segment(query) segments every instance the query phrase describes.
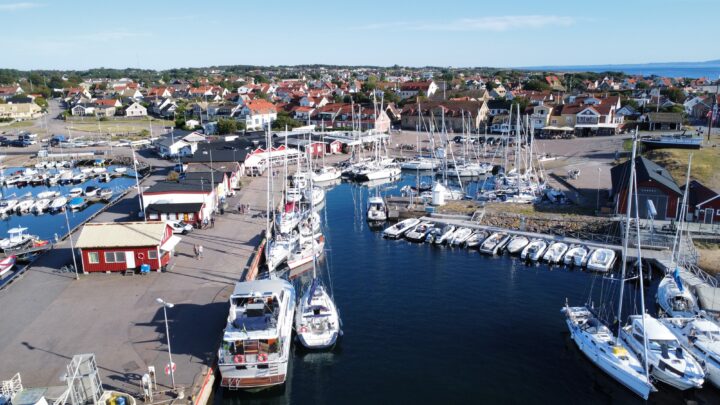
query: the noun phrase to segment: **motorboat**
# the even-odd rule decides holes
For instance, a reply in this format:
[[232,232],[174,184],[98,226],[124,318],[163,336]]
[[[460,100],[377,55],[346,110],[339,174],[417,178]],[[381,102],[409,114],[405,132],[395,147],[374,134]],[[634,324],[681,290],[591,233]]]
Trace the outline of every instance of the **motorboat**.
[[86,174],[81,172],[81,173],[74,174],[72,177],[72,182],[75,183],[80,183],[85,181],[87,176],[86,175]]
[[106,167],[95,167],[93,168],[92,169],[92,173],[96,174],[100,174],[108,172]]
[[52,200],[48,198],[41,198],[37,200],[36,200],[31,209],[31,211],[37,214],[41,214],[48,209],[49,206]]
[[54,212],[63,211],[68,201],[66,197],[62,196],[59,196],[52,200],[49,207],[49,211]]
[[440,162],[438,159],[421,157],[416,158],[399,163],[400,168],[404,170],[427,171],[438,169]]
[[15,206],[17,205],[18,201],[17,199],[13,198],[1,201],[0,202],[0,214],[9,214],[15,211]]
[[388,215],[388,211],[387,207],[383,198],[379,196],[373,196],[368,198],[367,219],[370,222],[382,222],[387,220]]
[[38,238],[36,236],[27,234],[26,232],[28,228],[22,227],[16,227],[8,230],[8,237],[0,240],[0,249],[4,251],[10,251],[19,249],[31,243]]
[[543,256],[543,260],[549,263],[554,264],[560,263],[568,249],[568,244],[561,242],[555,242],[550,245],[546,251]]
[[2,277],[10,271],[14,266],[16,262],[17,258],[15,255],[11,255],[1,260],[0,261],[0,277]]
[[720,389],[720,327],[713,321],[703,318],[687,318],[683,319],[673,318],[660,318],[659,321],[665,325],[675,336],[684,348],[694,356],[702,365],[706,374],[704,378]]
[[647,359],[650,372],[654,378],[678,389],[683,390],[703,387],[705,374],[700,365],[687,350],[683,348],[680,342],[676,337],[665,325],[649,314],[643,315],[631,315],[627,326],[620,328],[619,332],[621,341],[625,348],[641,358],[644,351],[644,345],[645,333],[647,340]]
[[59,195],[59,192],[55,191],[45,191],[38,193],[36,196],[36,198],[41,199],[51,199]]
[[588,250],[585,246],[577,245],[572,245],[568,250],[565,255],[563,259],[564,264],[569,265],[573,265],[578,267],[582,266],[588,254]]
[[399,178],[402,170],[397,163],[383,161],[378,163],[366,165],[365,167],[355,172],[355,180],[360,181],[370,181],[384,179],[390,179]]
[[67,204],[70,209],[74,211],[77,210],[82,210],[87,204],[87,200],[83,197],[74,197],[69,200],[68,204]]
[[30,184],[31,179],[32,181],[32,176],[20,176],[15,182],[15,186],[20,187],[24,187]]
[[74,175],[72,171],[68,170],[67,171],[63,171],[60,175],[58,182],[58,183],[63,185],[72,183]]
[[488,236],[488,232],[478,230],[471,235],[465,242],[466,248],[471,249],[477,249],[483,242]]
[[479,249],[481,253],[493,255],[497,254],[511,239],[511,235],[504,232],[495,232],[489,237],[481,244]]
[[424,242],[427,235],[433,227],[435,225],[431,222],[425,222],[425,221],[418,224],[414,227],[405,233],[405,238],[409,241],[417,243]]
[[312,181],[315,183],[319,183],[328,182],[336,180],[340,178],[342,174],[341,170],[333,166],[324,166],[312,172]]
[[665,275],[661,280],[658,286],[656,297],[656,301],[664,313],[671,317],[689,318],[697,315],[699,311],[698,303],[695,297],[684,285],[680,277],[680,269],[676,267],[674,271]]
[[542,256],[548,245],[547,242],[541,239],[534,239],[528,243],[521,253],[521,259],[525,260],[538,261]]
[[309,237],[300,237],[299,242],[289,256],[287,260],[288,266],[291,270],[312,262],[314,259],[318,258],[323,254],[325,241],[323,235],[321,234],[317,237],[313,236]]
[[106,201],[111,199],[114,193],[112,189],[108,188],[101,188],[97,193],[97,194],[101,199],[106,200]]
[[301,201],[303,196],[301,190],[295,187],[291,187],[286,190],[286,201],[292,203],[299,202]]
[[448,245],[453,246],[461,246],[469,239],[473,232],[473,229],[465,227],[459,227],[453,234],[451,239],[448,243]]
[[387,228],[383,232],[383,236],[390,239],[397,239],[403,236],[405,232],[409,230],[420,223],[420,220],[416,218],[408,218],[393,225]]
[[76,188],[72,188],[69,192],[68,197],[72,198],[82,196],[83,194],[83,189],[80,187],[74,187]]
[[332,298],[326,289],[319,280],[315,277],[303,294],[298,304],[295,317],[295,329],[299,343],[306,348],[317,350],[332,348],[342,334],[339,315],[335,304]]
[[29,197],[18,201],[17,205],[15,207],[15,211],[18,213],[25,213],[29,212],[32,208],[35,202],[33,198]]
[[439,234],[439,237],[435,237],[434,244],[439,245],[446,243],[448,243],[454,234],[457,228],[453,225],[445,225]]
[[647,401],[650,393],[657,390],[650,382],[644,371],[644,367],[635,354],[616,342],[610,329],[605,325],[586,307],[570,307],[566,304],[562,311],[566,318],[566,322],[572,339],[589,360],[618,382]]
[[507,251],[511,254],[518,254],[528,245],[529,241],[527,237],[520,235],[515,235],[509,242],[506,247]]
[[282,384],[286,381],[288,373],[288,363],[291,353],[292,332],[295,307],[295,289],[288,281],[281,279],[265,279],[237,283],[230,298],[230,310],[217,358],[220,375],[220,386],[230,389],[257,391]]
[[616,254],[614,250],[605,248],[598,248],[591,253],[588,259],[587,266],[588,270],[600,272],[607,272],[611,269],[614,264],[616,258]]
[[306,189],[303,196],[306,202],[310,203],[314,206],[320,205],[325,199],[326,194],[324,189],[320,187],[312,187],[312,189]]
[[84,191],[84,195],[88,197],[96,197],[100,189],[98,188],[100,187],[92,186],[87,186]]
[[127,172],[127,168],[125,167],[117,167],[113,169],[114,173],[123,174],[125,174]]

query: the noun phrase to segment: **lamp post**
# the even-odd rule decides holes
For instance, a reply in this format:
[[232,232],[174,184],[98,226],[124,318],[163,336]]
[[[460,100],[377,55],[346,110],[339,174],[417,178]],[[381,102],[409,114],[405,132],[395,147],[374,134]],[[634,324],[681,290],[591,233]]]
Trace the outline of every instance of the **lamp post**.
[[78,268],[74,250],[74,245],[73,238],[69,222],[69,217],[67,212],[68,208],[66,207],[65,206],[64,210],[67,228],[68,230],[68,235],[70,243],[72,259],[73,259],[73,263],[75,271],[75,276],[76,280],[79,280]]
[[163,306],[164,318],[166,330],[167,343],[169,359],[169,371],[171,378],[173,391],[176,387],[175,385],[174,372],[174,364],[172,360],[170,340],[168,320],[167,319],[167,308],[173,308],[174,304],[167,302],[160,298],[157,298],[156,301],[159,304]]
[[217,206],[218,201],[217,194],[216,192],[215,194],[214,172],[212,153],[212,149],[208,149],[203,151],[203,154],[209,154],[210,159],[210,163],[211,185],[211,192],[213,192],[214,196],[214,203],[215,207],[213,208],[213,212]]
[[599,204],[600,184],[600,179],[601,167],[598,167],[597,170],[598,173],[597,178],[597,191],[596,208],[596,212],[599,212]]

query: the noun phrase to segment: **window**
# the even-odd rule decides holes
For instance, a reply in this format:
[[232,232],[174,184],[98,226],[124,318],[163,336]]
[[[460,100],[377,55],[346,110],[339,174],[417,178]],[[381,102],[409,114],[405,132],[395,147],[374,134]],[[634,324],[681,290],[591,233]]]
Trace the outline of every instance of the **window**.
[[97,252],[89,252],[88,255],[88,262],[91,264],[98,264],[99,262],[99,253]]
[[105,262],[108,263],[123,263],[126,261],[125,258],[125,252],[105,252]]
[[157,250],[148,250],[147,258],[150,259],[154,260],[157,259]]

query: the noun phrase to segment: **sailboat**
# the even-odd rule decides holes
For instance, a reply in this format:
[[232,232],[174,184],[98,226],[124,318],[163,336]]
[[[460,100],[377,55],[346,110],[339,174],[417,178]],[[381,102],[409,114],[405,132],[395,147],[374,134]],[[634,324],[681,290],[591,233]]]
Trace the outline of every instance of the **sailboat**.
[[[312,261],[313,277],[309,287],[304,292],[297,306],[295,317],[295,328],[298,340],[306,349],[323,349],[332,348],[341,334],[339,313],[333,299],[318,277],[317,272],[317,257],[315,253],[319,246],[312,242]],[[311,199],[311,212],[314,205]],[[309,184],[312,189],[312,177]]]
[[[656,391],[655,387],[651,384],[647,365],[640,361],[635,351],[628,351],[619,338],[614,336],[610,329],[598,317],[591,306],[570,307],[566,301],[565,306],[562,310],[566,318],[566,323],[572,339],[589,360],[599,367],[607,374],[642,398],[647,400],[650,393]],[[619,299],[618,319],[622,308],[626,265],[623,261]],[[626,227],[623,248],[623,253],[627,253],[629,229]],[[629,224],[630,210],[630,201],[627,202],[627,218]],[[633,146],[633,159],[636,152],[636,146],[634,141]],[[628,200],[632,197],[629,191]],[[640,290],[642,295],[642,284]]]

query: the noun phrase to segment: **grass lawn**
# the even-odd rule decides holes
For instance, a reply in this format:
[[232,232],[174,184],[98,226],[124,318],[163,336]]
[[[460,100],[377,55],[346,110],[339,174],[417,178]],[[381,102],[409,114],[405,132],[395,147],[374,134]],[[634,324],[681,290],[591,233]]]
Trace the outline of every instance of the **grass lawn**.
[[0,131],[4,131],[6,129],[24,128],[33,126],[35,124],[31,121],[19,121],[6,125],[0,126]]
[[714,147],[711,145],[720,145],[720,136],[713,135],[710,142],[710,146],[705,146],[699,150],[667,149],[662,149],[646,152],[645,156],[664,167],[668,170],[679,185],[684,185],[689,156],[692,152],[693,156],[691,171],[691,178],[699,181],[713,190],[720,191],[720,176],[717,172],[720,167],[720,146]]
[[67,126],[71,131],[88,132],[117,134],[136,133],[145,130],[151,130],[147,122],[138,122],[136,121],[131,124],[123,123],[119,123],[112,121],[96,121],[98,122],[86,123],[71,123]]

